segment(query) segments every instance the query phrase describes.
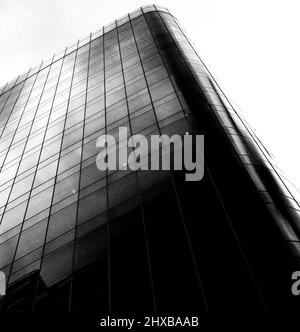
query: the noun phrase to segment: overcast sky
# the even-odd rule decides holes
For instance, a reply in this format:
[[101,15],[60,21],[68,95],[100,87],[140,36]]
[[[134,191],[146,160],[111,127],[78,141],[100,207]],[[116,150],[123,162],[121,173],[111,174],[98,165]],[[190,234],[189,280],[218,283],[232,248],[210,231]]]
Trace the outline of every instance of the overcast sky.
[[[197,46],[199,54],[210,69],[229,98],[242,109],[243,114],[275,157],[277,165],[281,167],[286,176],[300,189],[300,152],[297,145],[300,140],[300,108],[299,104],[300,50],[299,36],[300,28],[300,0],[179,0],[159,0],[156,4],[168,7],[179,20]],[[1,43],[0,62],[0,86],[45,59],[93,31],[140,6],[149,3],[142,1],[130,0],[0,0],[0,39]]]

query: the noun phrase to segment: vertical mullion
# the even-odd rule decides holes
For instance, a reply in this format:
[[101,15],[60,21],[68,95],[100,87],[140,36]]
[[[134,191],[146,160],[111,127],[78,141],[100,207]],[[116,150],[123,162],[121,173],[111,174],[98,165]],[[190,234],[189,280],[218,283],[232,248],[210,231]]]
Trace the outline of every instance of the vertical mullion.
[[81,186],[82,169],[83,163],[84,140],[85,136],[86,116],[87,101],[88,91],[88,87],[90,66],[91,44],[91,40],[92,34],[90,34],[89,49],[88,61],[87,70],[85,98],[84,108],[83,125],[82,133],[81,150],[81,154],[79,171],[78,190],[77,189],[78,195],[77,200],[75,228],[74,239],[73,254],[71,266],[72,275],[70,285],[70,289],[68,307],[69,312],[71,311],[72,303],[73,281],[74,266],[76,250],[78,221],[79,215],[80,192]]
[[[1,100],[1,99],[3,95],[5,92],[4,92],[8,84],[7,82],[2,88],[1,90],[0,97],[0,102]],[[6,100],[8,97],[2,99],[5,101],[3,102],[3,106],[6,102]],[[0,107],[0,116],[3,108],[3,107]],[[17,81],[16,79],[15,83]]]
[[[149,244],[147,235],[147,231],[144,213],[144,209],[143,206],[141,188],[139,178],[138,171],[134,171],[136,177],[138,193],[141,210],[142,217],[142,221],[145,243],[148,269],[151,289],[154,312],[157,312],[156,302],[156,298],[152,273],[152,269],[150,253]],[[116,27],[118,43],[120,58],[122,74],[125,93],[126,105],[128,115],[128,119],[130,130],[131,136],[133,135],[129,107],[127,89],[125,80],[125,76],[123,62],[119,36],[118,25],[117,20],[116,19]]]
[[152,38],[153,41],[155,45],[161,60],[167,73],[169,79],[174,90],[178,101],[180,105],[185,117],[187,117],[188,114],[184,111],[185,107],[184,109],[181,99],[179,97],[178,91],[177,90],[172,79],[171,80],[171,75],[170,71],[167,66],[166,61],[165,61],[159,48],[157,42],[154,37],[153,33],[150,28],[147,21],[146,17],[144,16],[148,28],[151,34]]
[[[109,202],[108,174],[108,169],[106,169],[106,194],[107,202],[106,200],[107,216],[107,253],[108,275],[108,310],[110,314],[111,312],[112,306],[111,285],[111,267],[110,244],[111,246],[110,239],[111,232],[110,223]],[[104,26],[103,29],[103,65],[104,77],[103,81],[104,85],[104,100],[105,122],[105,134],[106,136],[108,132],[107,129],[107,104],[106,77],[106,70],[105,49],[105,35]]]
[[161,135],[161,131],[155,110],[154,104],[150,90],[150,89],[147,77],[145,72],[144,65],[142,61],[142,60],[139,49],[136,39],[134,30],[132,24],[130,16],[130,14],[128,14],[129,18],[129,22],[131,27],[135,43],[137,50],[138,55],[142,70],[145,79],[147,90],[149,95],[150,101],[154,115],[155,119],[159,134]]
[[[72,90],[74,74],[75,72],[76,63],[78,51],[78,47],[79,41],[77,43],[77,47],[74,60],[74,63],[72,71],[72,76],[69,91],[67,104],[62,132],[60,147],[58,155],[58,159],[55,176],[54,178],[53,189],[50,203],[49,207],[49,211],[45,233],[44,240],[42,247],[41,259],[40,268],[39,274],[41,275],[46,244],[49,226],[51,215],[54,198],[55,190],[57,182],[58,175],[58,171],[59,169],[63,143],[65,132],[66,123],[69,110],[69,107]],[[39,283],[39,279],[36,284],[35,293],[34,295],[33,312],[35,308],[35,304],[38,290]]]

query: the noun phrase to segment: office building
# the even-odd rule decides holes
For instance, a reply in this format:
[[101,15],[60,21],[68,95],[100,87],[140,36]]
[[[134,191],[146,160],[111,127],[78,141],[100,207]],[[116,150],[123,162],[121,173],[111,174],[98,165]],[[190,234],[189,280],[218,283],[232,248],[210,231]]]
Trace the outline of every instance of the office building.
[[[298,269],[299,247],[299,203],[273,163],[268,152],[244,118],[234,109],[197,54],[194,47],[177,20],[167,9],[155,5],[143,7],[109,24],[8,83],[0,89],[0,269],[7,277],[7,294],[2,300],[2,311],[51,312],[84,311],[102,313],[196,313],[210,310],[261,310],[294,306],[296,299],[291,293],[291,273]],[[100,149],[95,145],[100,135],[109,134],[117,138],[119,127],[126,127],[129,134],[205,135],[205,171],[202,181],[185,181],[185,171],[133,171],[129,169],[99,171],[95,162]]]

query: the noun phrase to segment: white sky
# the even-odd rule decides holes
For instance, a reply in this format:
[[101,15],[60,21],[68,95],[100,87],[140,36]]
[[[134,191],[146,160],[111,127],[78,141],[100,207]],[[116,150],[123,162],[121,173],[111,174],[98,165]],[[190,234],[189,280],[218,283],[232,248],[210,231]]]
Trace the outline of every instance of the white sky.
[[[267,147],[274,155],[277,163],[292,182],[300,189],[300,154],[298,148],[300,137],[299,123],[300,117],[299,97],[300,57],[300,0],[158,0],[157,4],[167,7],[180,21],[198,48],[199,54],[212,72],[229,98],[242,109],[245,116]],[[0,60],[0,86],[14,78],[19,74],[36,65],[62,49],[117,18],[148,2],[131,0],[0,0],[0,39],[1,43]]]

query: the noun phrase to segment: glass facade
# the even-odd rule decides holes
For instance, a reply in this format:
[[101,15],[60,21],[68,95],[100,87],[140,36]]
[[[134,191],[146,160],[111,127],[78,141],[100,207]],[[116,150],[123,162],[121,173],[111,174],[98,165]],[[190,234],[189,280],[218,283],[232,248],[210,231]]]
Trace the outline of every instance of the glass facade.
[[[209,304],[212,309],[237,308],[271,308],[294,303],[289,286],[290,273],[298,268],[299,246],[299,203],[275,166],[271,163],[269,154],[245,120],[236,112],[210,74],[177,21],[167,9],[153,5],[144,7],[111,23],[0,88],[0,269],[7,275],[8,293],[3,299],[2,310],[10,311],[163,312],[199,312],[208,310],[208,286],[210,282]],[[128,128],[128,133],[148,136],[155,134],[203,134],[205,138],[205,176],[200,182],[186,182],[182,171],[100,171],[96,167],[97,148],[96,141],[103,134],[111,134],[118,140],[119,126]]]

